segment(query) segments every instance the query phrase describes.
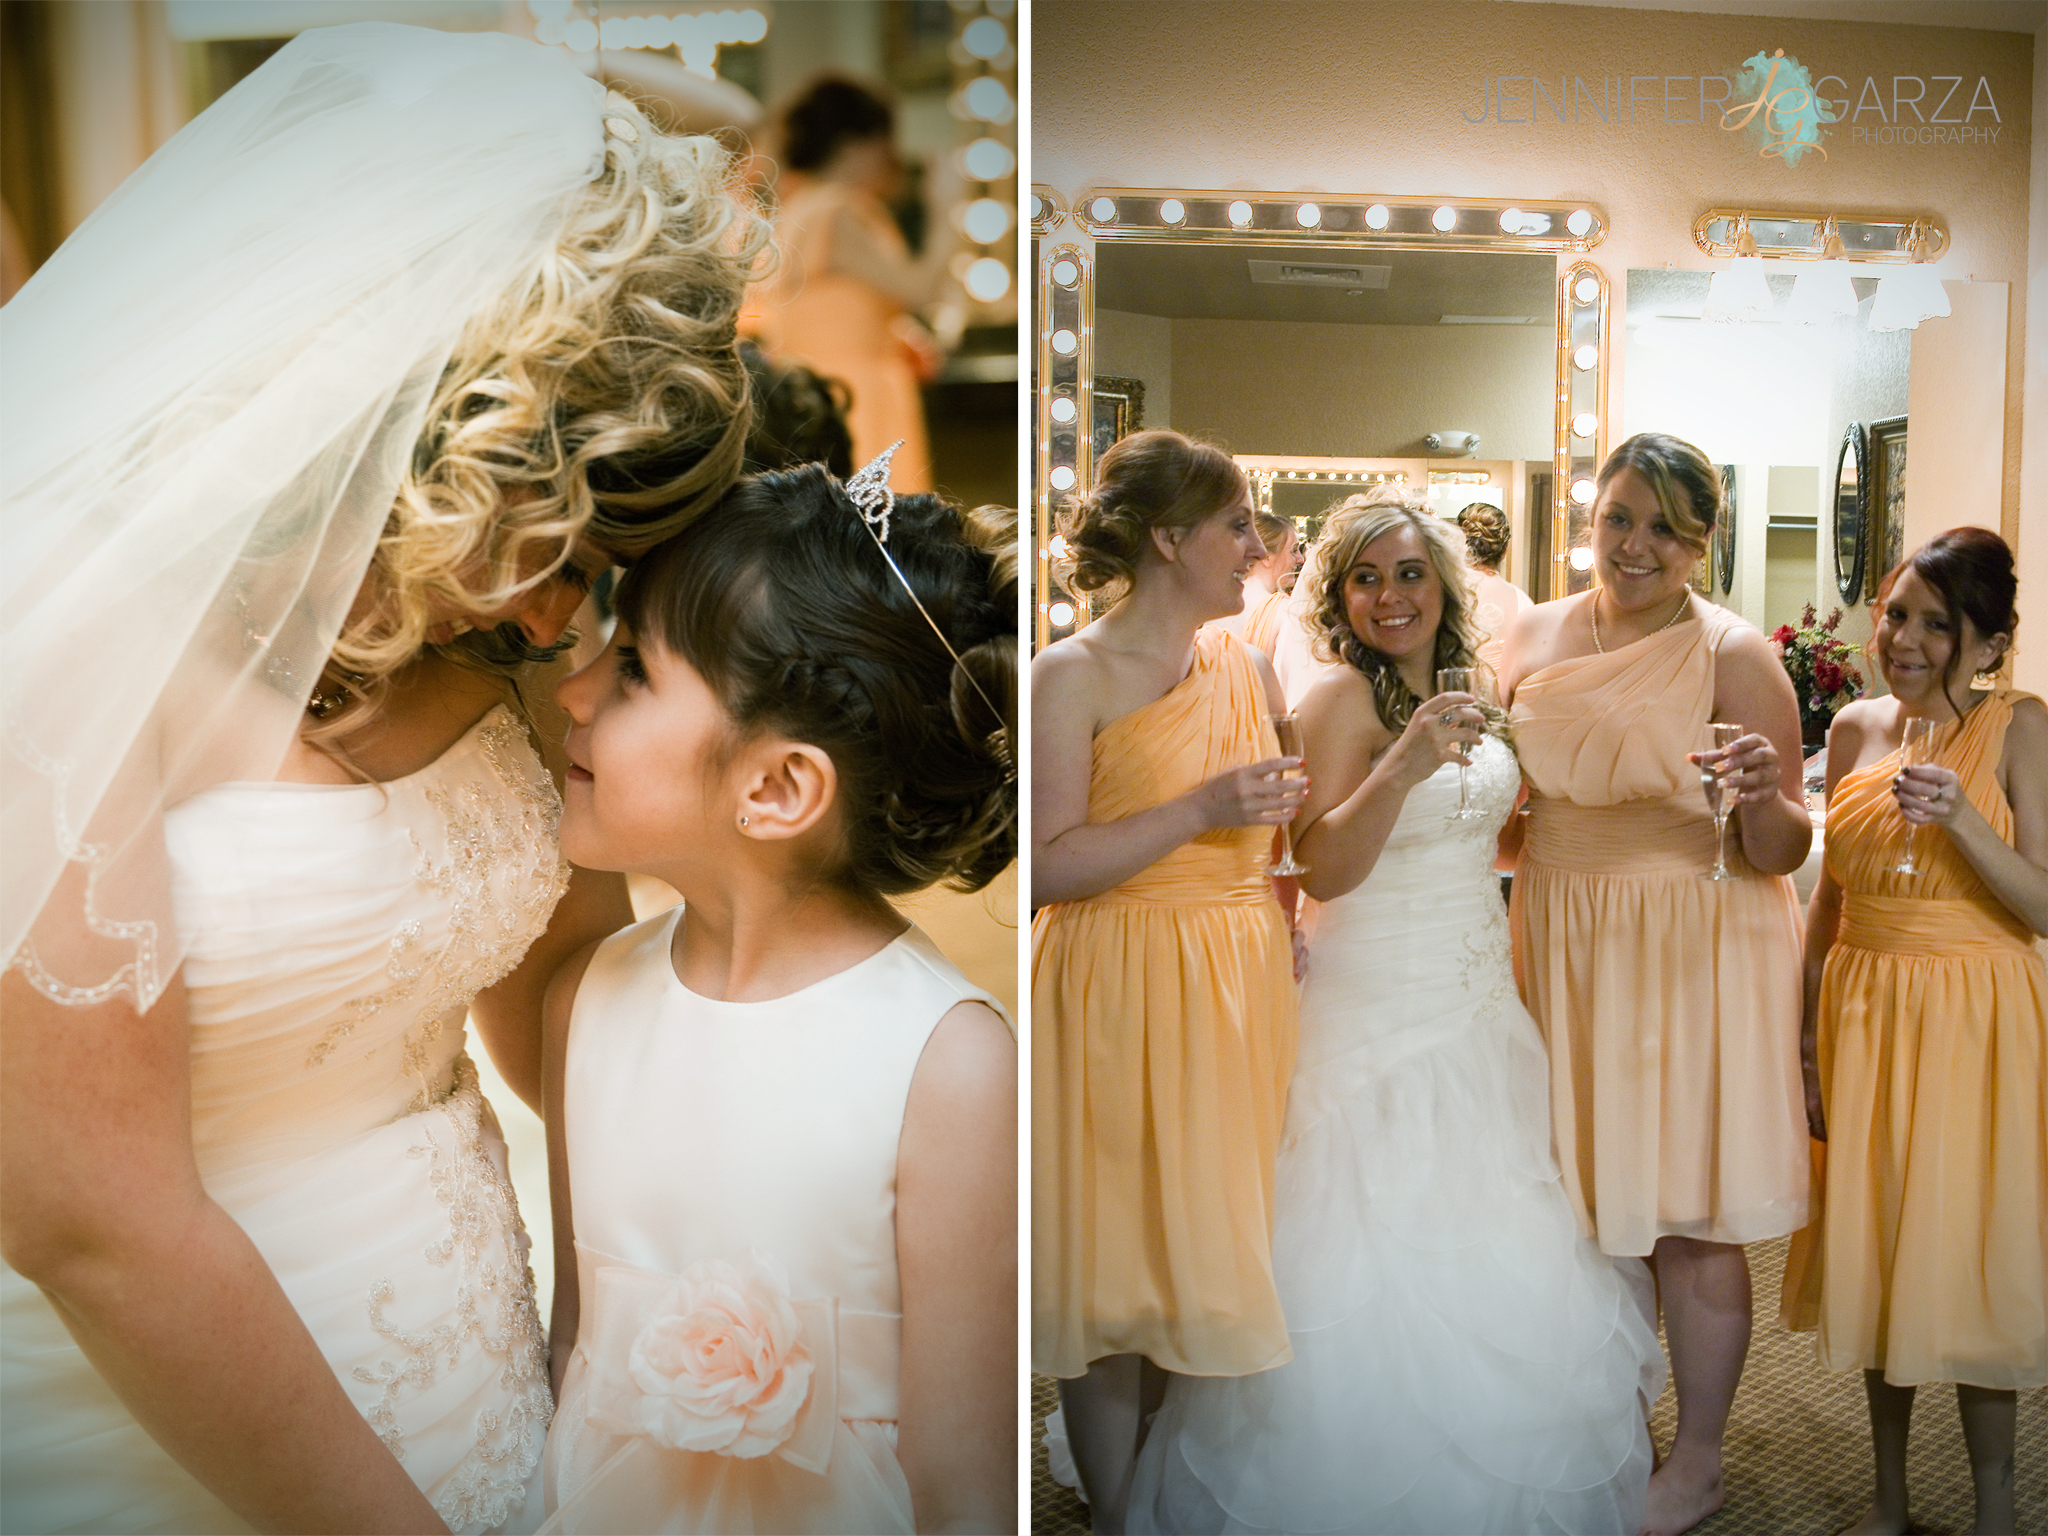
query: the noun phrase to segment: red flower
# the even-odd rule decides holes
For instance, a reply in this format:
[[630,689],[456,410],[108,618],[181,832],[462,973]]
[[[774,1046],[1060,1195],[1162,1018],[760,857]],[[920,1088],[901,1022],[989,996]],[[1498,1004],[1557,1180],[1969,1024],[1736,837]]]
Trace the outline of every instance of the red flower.
[[1846,681],[1843,669],[1833,661],[1825,659],[1817,659],[1814,664],[1813,673],[1817,688],[1825,695],[1831,695],[1841,690]]
[[1782,646],[1790,645],[1796,640],[1796,634],[1791,624],[1781,624],[1772,634],[1770,638]]

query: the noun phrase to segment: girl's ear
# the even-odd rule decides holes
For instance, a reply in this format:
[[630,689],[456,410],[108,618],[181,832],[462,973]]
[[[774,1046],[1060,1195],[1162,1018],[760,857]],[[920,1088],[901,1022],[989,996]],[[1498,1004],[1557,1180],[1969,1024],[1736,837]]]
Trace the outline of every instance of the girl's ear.
[[2009,633],[2001,631],[1983,639],[1979,643],[1974,671],[1979,676],[1994,674],[2002,664],[2005,653],[2010,644],[2011,637]]
[[1148,529],[1156,551],[1164,559],[1170,562],[1177,562],[1179,545],[1187,530],[1177,526],[1169,527],[1154,525]]
[[811,744],[791,741],[771,734],[750,747],[737,767],[737,814],[742,835],[778,841],[799,836],[817,825],[831,809],[837,794],[836,769],[829,755]]

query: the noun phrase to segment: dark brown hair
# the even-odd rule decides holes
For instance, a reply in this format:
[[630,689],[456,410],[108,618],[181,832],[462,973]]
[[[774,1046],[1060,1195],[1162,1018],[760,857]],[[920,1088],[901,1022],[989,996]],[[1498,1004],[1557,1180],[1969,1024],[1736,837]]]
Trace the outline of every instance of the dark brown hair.
[[1469,563],[1474,567],[1497,568],[1510,542],[1511,528],[1505,513],[1488,503],[1476,501],[1462,509],[1455,519],[1465,535]]
[[1597,484],[1602,491],[1622,470],[1633,469],[1648,482],[1677,538],[1701,556],[1706,553],[1723,507],[1724,485],[1718,468],[1695,445],[1662,433],[1638,433],[1614,449],[1599,472]]
[[2016,575],[2014,554],[1999,534],[1980,526],[1964,526],[1938,533],[1885,575],[1880,585],[1876,604],[1881,608],[1900,575],[1910,567],[1942,599],[1955,645],[1942,679],[1944,695],[1960,715],[1963,711],[1951,689],[1962,660],[1964,635],[1961,621],[1966,618],[1982,640],[2004,633],[2010,639],[2016,629]]
[[1224,509],[1248,489],[1245,475],[1222,449],[1164,429],[1131,433],[1111,446],[1098,463],[1096,489],[1086,500],[1061,510],[1058,526],[1070,545],[1073,569],[1068,584],[1073,590],[1121,596],[1134,580],[1151,528],[1191,528]]
[[888,99],[869,86],[846,75],[827,73],[814,78],[781,110],[782,163],[794,171],[814,171],[826,165],[845,142],[894,134],[894,109]]
[[[814,465],[740,481],[715,508],[628,568],[617,597],[620,617],[635,633],[655,638],[698,670],[718,698],[737,741],[769,729],[825,750],[836,768],[843,837],[838,863],[819,877],[865,892],[899,896],[944,880],[961,890],[980,890],[1013,860],[1016,850],[1016,513],[996,506],[965,512],[932,495],[902,495],[893,503],[887,549],[916,595],[906,591],[838,481]],[[961,657],[958,666],[926,620],[926,612]]]

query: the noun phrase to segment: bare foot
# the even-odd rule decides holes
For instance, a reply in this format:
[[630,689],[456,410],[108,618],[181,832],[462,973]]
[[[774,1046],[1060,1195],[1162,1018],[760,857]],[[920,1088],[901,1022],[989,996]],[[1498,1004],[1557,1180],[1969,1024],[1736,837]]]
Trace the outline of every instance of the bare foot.
[[1722,1508],[1725,1501],[1724,1479],[1717,1468],[1709,1478],[1687,1477],[1674,1455],[1650,1477],[1644,1522],[1638,1536],[1680,1536]]
[[1904,1536],[1914,1528],[1908,1515],[1887,1511],[1874,1502],[1856,1522],[1842,1531],[1838,1536]]

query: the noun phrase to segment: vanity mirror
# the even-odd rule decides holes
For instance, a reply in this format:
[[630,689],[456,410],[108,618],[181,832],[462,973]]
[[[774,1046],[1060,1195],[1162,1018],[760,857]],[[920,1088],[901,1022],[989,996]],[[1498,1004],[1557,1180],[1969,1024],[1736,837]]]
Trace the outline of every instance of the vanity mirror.
[[[1035,508],[1040,565],[1037,641],[1042,644],[1086,620],[1085,607],[1057,588],[1051,508],[1088,489],[1093,462],[1125,421],[1186,431],[1222,444],[1248,466],[1261,499],[1308,528],[1327,506],[1383,474],[1427,488],[1437,509],[1452,516],[1469,500],[1491,500],[1512,515],[1511,578],[1541,599],[1583,586],[1587,576],[1565,559],[1589,504],[1604,437],[1604,388],[1609,285],[1585,254],[1606,232],[1599,209],[1578,205],[1171,190],[1087,189],[1069,201],[1041,186],[1033,206],[1038,291]],[[1097,409],[1097,384],[1116,380],[1113,408]]]

